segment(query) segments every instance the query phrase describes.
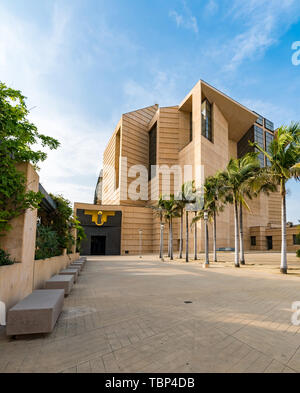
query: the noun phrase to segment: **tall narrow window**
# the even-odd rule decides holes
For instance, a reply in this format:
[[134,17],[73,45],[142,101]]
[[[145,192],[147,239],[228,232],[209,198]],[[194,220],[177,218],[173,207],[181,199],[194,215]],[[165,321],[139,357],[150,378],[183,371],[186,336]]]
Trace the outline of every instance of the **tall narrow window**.
[[193,114],[194,113],[190,112],[190,134],[189,141],[190,143],[193,139]]
[[[265,132],[265,149],[269,154],[269,150],[270,146],[274,139],[274,136],[271,134],[267,132]],[[268,158],[266,158],[266,165],[269,166],[270,166],[270,162]]]
[[156,169],[151,167],[156,165],[157,157],[156,151],[157,149],[157,123],[155,123],[155,124],[149,132],[149,160],[148,179],[150,180],[155,177],[156,173]]
[[211,112],[212,112],[211,105],[207,99],[205,99],[202,103],[201,109],[202,117],[202,135],[208,139],[208,140],[212,141],[212,131]]
[[[263,149],[265,148],[264,143],[264,136],[263,129],[255,125],[254,126],[254,141]],[[258,158],[262,167],[266,166],[265,165],[264,160],[264,154],[258,151],[260,150],[257,149],[255,150],[259,152]]]
[[116,135],[115,140],[115,177],[116,175],[115,182],[115,189],[118,189],[119,187],[120,167],[119,169],[120,163],[120,145],[121,133],[121,129],[119,129]]

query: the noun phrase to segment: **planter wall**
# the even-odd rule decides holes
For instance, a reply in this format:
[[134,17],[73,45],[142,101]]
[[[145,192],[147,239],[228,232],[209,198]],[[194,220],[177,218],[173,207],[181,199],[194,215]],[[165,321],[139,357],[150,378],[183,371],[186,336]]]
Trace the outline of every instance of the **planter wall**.
[[79,254],[75,253],[77,254],[72,254],[64,255],[42,260],[35,261],[34,265],[34,276],[33,281],[34,281],[33,285],[34,289],[43,289],[45,281],[52,277],[54,275],[59,273],[63,269],[69,266],[70,263],[78,259],[79,259]]

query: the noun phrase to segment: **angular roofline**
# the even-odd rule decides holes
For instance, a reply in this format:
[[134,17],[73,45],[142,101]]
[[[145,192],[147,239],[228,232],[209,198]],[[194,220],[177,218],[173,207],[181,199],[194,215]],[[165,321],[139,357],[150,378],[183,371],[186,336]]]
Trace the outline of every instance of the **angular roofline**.
[[252,113],[256,114],[260,116],[263,116],[261,115],[260,115],[254,111],[250,109],[236,100],[221,91],[205,81],[201,79],[200,79],[199,83],[200,82],[211,88],[226,98],[230,100],[234,103],[238,105],[244,109]]
[[152,104],[154,105],[149,105],[145,107],[140,108],[127,112],[123,113],[122,116],[128,114],[129,114],[142,110],[150,108],[156,107],[157,110],[159,108],[159,104]]

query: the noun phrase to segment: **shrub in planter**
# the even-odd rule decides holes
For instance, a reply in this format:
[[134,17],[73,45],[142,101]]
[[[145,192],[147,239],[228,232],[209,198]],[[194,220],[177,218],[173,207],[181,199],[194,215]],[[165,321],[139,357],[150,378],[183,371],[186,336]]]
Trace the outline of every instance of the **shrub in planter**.
[[62,251],[60,247],[58,234],[52,228],[42,225],[38,225],[37,231],[36,248],[35,259],[38,260],[45,259],[61,255]]
[[4,251],[5,250],[0,249],[0,266],[3,266],[12,265],[16,262],[14,260],[10,259],[10,255]]
[[297,257],[299,257],[300,259],[300,249],[298,249],[296,253]]

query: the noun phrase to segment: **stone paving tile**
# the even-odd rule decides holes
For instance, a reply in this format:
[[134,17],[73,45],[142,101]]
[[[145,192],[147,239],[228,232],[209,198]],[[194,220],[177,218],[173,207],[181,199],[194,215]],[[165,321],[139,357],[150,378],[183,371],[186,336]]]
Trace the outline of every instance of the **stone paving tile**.
[[[300,355],[299,328],[291,324],[291,303],[300,299],[298,277],[275,275],[269,272],[213,266],[208,271],[195,264],[163,263],[149,257],[142,261],[124,257],[90,258],[72,293],[65,301],[64,310],[52,334],[44,336],[21,337],[16,340],[6,339],[4,328],[0,328],[0,372],[55,372],[72,373],[127,372],[300,372]],[[185,300],[191,300],[192,304],[185,304]]]

